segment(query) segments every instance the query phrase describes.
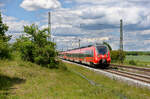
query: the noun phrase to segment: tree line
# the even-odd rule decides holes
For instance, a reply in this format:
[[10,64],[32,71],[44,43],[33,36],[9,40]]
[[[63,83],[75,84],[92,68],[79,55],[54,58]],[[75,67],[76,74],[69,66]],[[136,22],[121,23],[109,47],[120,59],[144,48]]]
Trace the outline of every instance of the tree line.
[[135,56],[140,55],[150,55],[150,51],[126,51],[126,53],[125,51],[126,55],[131,55]]

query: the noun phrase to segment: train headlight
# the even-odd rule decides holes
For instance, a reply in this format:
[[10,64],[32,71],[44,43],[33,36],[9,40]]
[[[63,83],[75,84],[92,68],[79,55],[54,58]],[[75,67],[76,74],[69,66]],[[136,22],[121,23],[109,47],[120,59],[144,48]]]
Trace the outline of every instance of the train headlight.
[[96,62],[98,59],[96,56],[95,58]]

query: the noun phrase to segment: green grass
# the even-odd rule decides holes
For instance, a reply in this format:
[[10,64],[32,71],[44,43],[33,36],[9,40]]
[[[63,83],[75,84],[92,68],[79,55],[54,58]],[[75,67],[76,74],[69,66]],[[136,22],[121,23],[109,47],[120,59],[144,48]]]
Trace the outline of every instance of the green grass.
[[149,99],[150,95],[150,90],[149,90],[146,88],[140,88],[135,86],[129,85],[123,82],[119,81],[113,79],[113,80],[107,77],[102,75],[89,70],[82,67],[77,66],[75,65],[71,65],[67,63],[66,64],[68,68],[68,69],[75,70],[86,76],[89,79],[100,85],[101,86],[96,86],[96,90],[98,91],[97,97],[104,97],[100,99]]
[[150,64],[150,56],[142,55],[138,56],[134,56],[130,55],[131,56],[126,56],[126,59],[127,61],[132,60],[143,62],[149,62]]
[[125,64],[129,64],[129,61],[134,60],[137,66],[148,67],[150,67],[150,56],[144,55],[140,55],[136,56],[128,55],[130,56],[126,56],[125,63]]
[[[124,63],[122,64],[126,65],[130,65],[139,67],[143,67],[150,68],[150,56],[146,55],[141,55],[135,56],[131,55],[127,55],[125,61],[124,59]],[[114,64],[121,64],[118,62],[111,62]],[[130,61],[134,61],[135,64],[130,64]]]
[[[109,78],[91,71],[75,65],[65,63],[68,69],[69,70],[55,69],[51,69],[45,68],[35,64],[28,62],[24,62],[18,59],[12,61],[8,60],[4,60],[0,61],[0,99],[53,99],[149,99],[150,95],[150,91],[146,88],[139,88],[134,86],[130,86],[125,83],[119,82],[118,81],[109,79]],[[82,74],[88,78],[89,79],[95,82],[101,86],[95,86],[91,85],[88,81],[72,71],[76,71]]]

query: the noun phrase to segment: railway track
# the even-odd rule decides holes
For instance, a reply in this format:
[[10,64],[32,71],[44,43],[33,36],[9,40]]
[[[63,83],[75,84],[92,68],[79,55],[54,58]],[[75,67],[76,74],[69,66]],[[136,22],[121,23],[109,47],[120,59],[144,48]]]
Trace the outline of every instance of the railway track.
[[128,72],[117,70],[105,70],[103,71],[107,72],[121,76],[129,78],[135,80],[143,82],[150,84],[150,77],[146,75],[134,73]]
[[[129,78],[139,81],[144,82],[150,84],[150,68],[145,68],[130,66],[118,65],[110,64],[110,66],[116,67],[120,69],[112,69],[104,70],[104,71],[118,75]],[[121,70],[122,68],[129,69],[131,69],[127,71]],[[136,71],[140,71],[141,72],[136,72]]]
[[110,64],[110,67],[119,69],[123,71],[133,72],[138,74],[142,74],[145,75],[150,76],[150,68],[145,68],[133,66],[129,66],[121,65]]
[[120,68],[132,69],[135,70],[147,72],[150,72],[150,68],[145,68],[133,66],[128,66],[122,65],[110,64],[110,66]]
[[[93,68],[93,67],[81,64],[79,64],[90,69],[98,70],[113,74],[123,77],[125,77],[131,79],[135,81],[139,81],[150,85],[150,76],[145,73],[145,74],[136,73],[124,71],[122,71],[118,69],[109,68],[107,69]],[[144,72],[147,71],[145,72],[150,72],[150,69],[148,68],[143,68],[135,67],[131,66],[133,67],[127,66],[122,66],[114,65],[116,68],[116,66],[122,68],[126,68],[130,69],[139,70]],[[74,63],[74,64],[78,64],[79,65],[78,63]],[[112,64],[111,65],[112,67]]]

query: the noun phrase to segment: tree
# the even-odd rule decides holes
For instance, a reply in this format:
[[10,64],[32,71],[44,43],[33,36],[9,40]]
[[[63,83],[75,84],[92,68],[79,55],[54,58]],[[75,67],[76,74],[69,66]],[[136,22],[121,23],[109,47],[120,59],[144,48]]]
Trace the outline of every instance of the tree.
[[5,24],[3,24],[1,14],[0,12],[0,59],[6,59],[7,57],[7,59],[11,58],[11,50],[9,45],[8,42],[9,41],[11,37],[10,36],[6,36],[5,34],[8,30],[8,26]]
[[33,62],[38,64],[44,66],[52,68],[57,68],[58,64],[57,66],[58,62],[54,59],[56,59],[57,53],[55,49],[55,43],[48,41],[49,33],[47,32],[49,32],[47,28],[40,30],[37,25],[32,24],[34,25],[28,26],[24,26],[24,32],[28,34],[30,36],[28,37],[22,37],[16,40],[18,41],[14,44],[14,48],[18,49],[18,47],[21,54],[21,58],[24,60]]
[[47,41],[48,36],[49,36],[47,32],[49,32],[48,29],[49,28],[46,28],[41,30],[38,28],[39,27],[33,24],[30,26],[24,26],[24,32],[30,35],[31,35],[32,42],[33,42],[39,46],[37,47],[42,47],[48,44],[49,43],[51,43]]
[[11,36],[6,36],[5,34],[8,30],[8,26],[7,25],[3,23],[1,13],[0,11],[0,39],[7,42],[8,41],[11,39]]

